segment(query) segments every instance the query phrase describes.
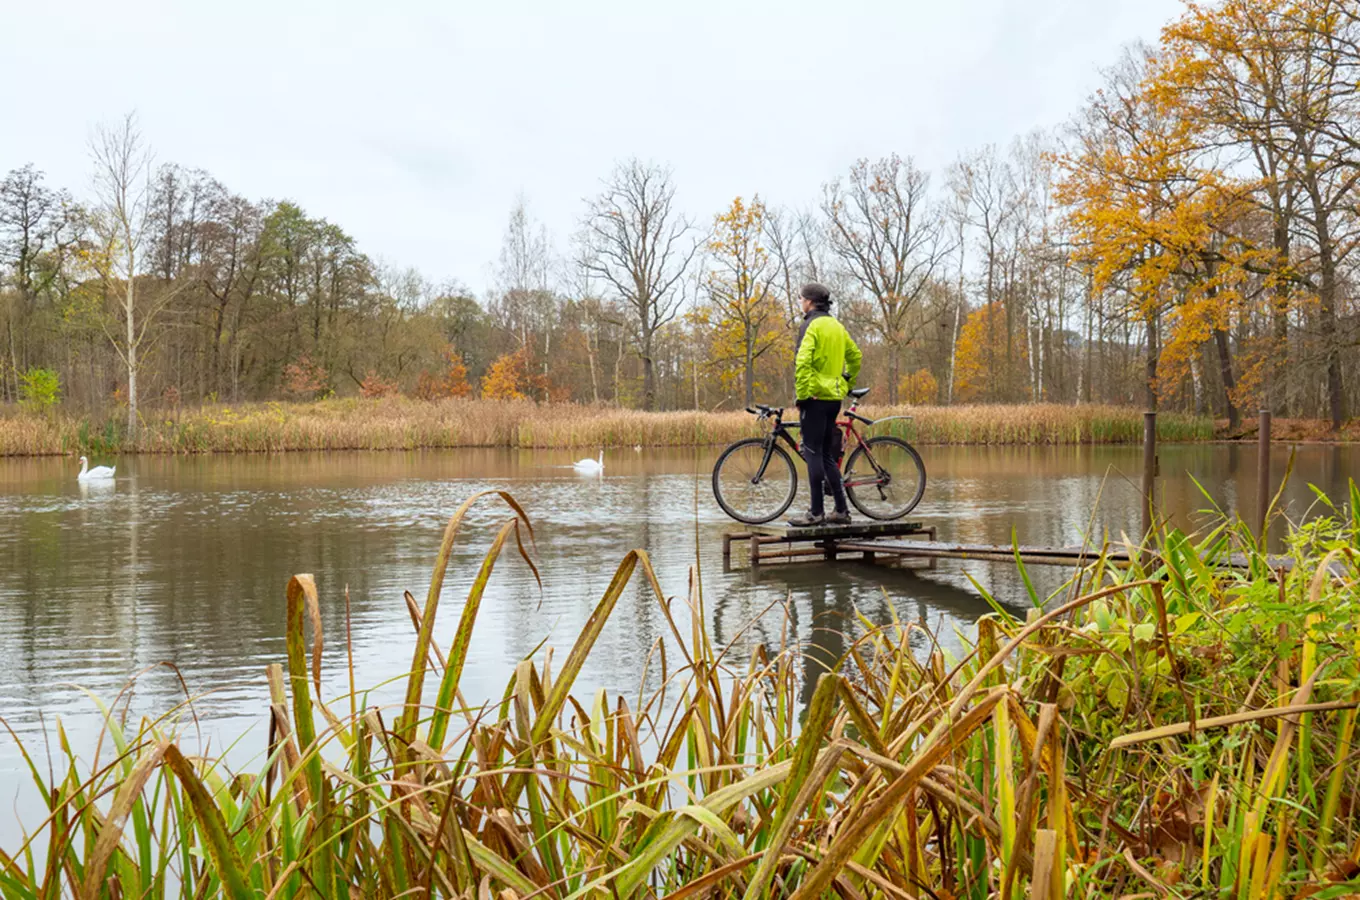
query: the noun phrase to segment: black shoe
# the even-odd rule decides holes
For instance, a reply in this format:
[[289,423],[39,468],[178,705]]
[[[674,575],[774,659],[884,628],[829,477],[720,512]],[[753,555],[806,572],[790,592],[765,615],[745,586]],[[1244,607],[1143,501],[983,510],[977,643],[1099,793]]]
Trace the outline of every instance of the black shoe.
[[790,526],[803,528],[820,526],[826,523],[826,516],[815,516],[810,512],[806,512],[792,517],[787,521]]
[[826,525],[848,525],[853,523],[849,512],[834,512],[826,515],[824,519]]

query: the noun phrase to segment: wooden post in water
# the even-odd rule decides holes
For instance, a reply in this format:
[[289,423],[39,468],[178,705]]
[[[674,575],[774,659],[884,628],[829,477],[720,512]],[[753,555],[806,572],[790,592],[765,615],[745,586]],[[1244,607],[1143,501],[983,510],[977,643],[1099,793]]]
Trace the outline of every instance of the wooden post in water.
[[1257,480],[1258,506],[1256,521],[1261,548],[1265,550],[1267,546],[1268,530],[1267,516],[1271,499],[1270,458],[1271,436],[1271,413],[1269,409],[1260,409],[1259,414],[1258,439],[1258,476]]
[[1156,441],[1156,411],[1146,411],[1144,416],[1143,468],[1142,483],[1142,517],[1141,521],[1142,537],[1145,543],[1149,541],[1153,530],[1155,503],[1155,480],[1157,472]]

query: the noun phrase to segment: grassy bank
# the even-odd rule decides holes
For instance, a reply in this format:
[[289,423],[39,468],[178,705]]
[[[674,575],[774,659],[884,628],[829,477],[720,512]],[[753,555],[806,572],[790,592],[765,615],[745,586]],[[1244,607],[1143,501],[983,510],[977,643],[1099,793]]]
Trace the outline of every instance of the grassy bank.
[[[1342,511],[1291,537],[1295,566],[1278,582],[1245,529],[1224,527],[1195,543],[1182,534],[1162,534],[1147,566],[1124,572],[1099,561],[1026,620],[1001,612],[981,621],[970,653],[951,659],[914,623],[862,628],[838,673],[822,673],[807,709],[795,708],[805,663],[795,645],[764,647],[744,660],[709,642],[700,593],[668,601],[642,553],[626,556],[584,631],[567,654],[522,662],[501,700],[469,707],[458,688],[491,567],[530,533],[525,513],[508,508],[451,635],[433,633],[446,567],[467,504],[448,525],[423,609],[410,599],[416,634],[403,706],[364,710],[362,694],[322,698],[322,667],[344,665],[344,649],[321,653],[318,605],[311,576],[299,575],[287,585],[287,660],[270,667],[269,756],[245,771],[185,754],[165,722],[107,723],[116,750],[91,769],[68,750],[53,763],[34,759],[31,776],[51,809],[30,844],[0,853],[0,891],[7,897],[236,897],[683,898],[1160,897],[1340,897],[1355,893],[1360,773],[1355,765],[1360,515]],[[645,580],[672,627],[670,650],[648,662],[666,684],[663,693],[575,693],[574,679],[610,616],[632,580]],[[1247,572],[1220,564],[1234,550],[1251,557]]]
[[[253,404],[206,407],[148,414],[135,442],[127,439],[120,419],[94,421],[60,415],[44,417],[0,410],[0,455],[246,452],[271,452],[317,450],[405,450],[425,448],[488,447],[558,448],[667,447],[721,445],[756,432],[754,418],[743,412],[674,412],[648,413],[604,407],[475,401],[420,402],[403,399],[367,400],[352,398],[301,404]],[[1104,406],[1031,405],[866,409],[870,416],[906,414],[915,420],[882,425],[883,432],[899,433],[920,444],[1012,444],[1130,443],[1142,441],[1142,414],[1136,410]],[[1204,440],[1213,437],[1212,421],[1167,413],[1158,422],[1162,441]]]

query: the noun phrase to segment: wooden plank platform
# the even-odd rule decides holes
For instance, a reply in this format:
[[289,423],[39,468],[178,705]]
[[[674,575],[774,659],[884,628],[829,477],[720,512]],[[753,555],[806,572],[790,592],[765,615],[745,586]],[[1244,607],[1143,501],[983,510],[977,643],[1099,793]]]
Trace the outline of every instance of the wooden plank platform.
[[778,522],[747,526],[747,532],[793,541],[832,538],[843,540],[857,538],[873,538],[914,535],[923,532],[923,526],[920,522],[876,521],[863,520],[846,525],[828,525],[800,527]]
[[[796,527],[783,522],[749,526],[746,531],[725,533],[723,537],[723,558],[725,567],[730,567],[732,542],[747,541],[749,545],[749,560],[753,567],[767,562],[809,559],[837,560],[845,552],[853,552],[866,561],[874,561],[879,551],[879,540],[887,537],[904,538],[916,536],[926,537],[933,541],[937,536],[934,527],[927,527],[918,522],[888,522],[864,521],[845,525],[827,525],[807,527]],[[857,545],[850,551],[849,544]]]
[[[928,561],[932,567],[939,558],[1014,563],[1017,554],[1026,565],[1081,566],[1092,563],[1102,556],[1101,548],[1070,546],[1066,547],[990,545],[938,541],[935,527],[914,523],[873,522],[848,525],[799,528],[783,524],[752,526],[746,531],[726,533],[723,537],[723,563],[730,567],[732,542],[749,541],[749,560],[753,567],[769,562],[822,559],[830,562],[851,554],[866,562],[912,559]],[[1130,551],[1124,547],[1105,547],[1103,553],[1105,560],[1116,565],[1129,565],[1132,561]],[[1230,567],[1248,568],[1252,563],[1244,554],[1231,554],[1223,560]],[[1272,569],[1291,569],[1294,560],[1281,556],[1271,556],[1267,559]]]
[[[1049,565],[1080,565],[1093,562],[1101,556],[1100,548],[1063,547],[988,545],[930,541],[897,542],[873,541],[872,549],[884,553],[892,553],[929,558],[1014,562],[1017,552],[1024,562]],[[1127,550],[1108,548],[1105,554],[1106,559],[1113,562],[1129,563],[1129,555]],[[845,550],[858,549],[858,542],[848,542],[842,545]]]

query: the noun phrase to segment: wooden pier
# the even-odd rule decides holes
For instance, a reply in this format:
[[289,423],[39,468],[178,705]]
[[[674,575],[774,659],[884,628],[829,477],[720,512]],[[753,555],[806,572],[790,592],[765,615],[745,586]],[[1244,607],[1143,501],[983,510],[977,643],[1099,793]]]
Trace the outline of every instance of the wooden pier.
[[[848,525],[831,525],[803,528],[782,524],[746,526],[745,530],[725,533],[722,542],[724,567],[731,568],[733,542],[748,541],[750,565],[754,567],[769,563],[848,559],[874,563],[920,560],[932,567],[937,559],[951,559],[1014,563],[1017,556],[1027,565],[1045,565],[1071,567],[1087,565],[1103,556],[1107,562],[1117,565],[1129,565],[1136,554],[1123,547],[1062,547],[971,544],[939,541],[935,527],[916,522],[859,522]],[[1251,564],[1243,554],[1232,554],[1225,561],[1232,567],[1245,568]],[[1292,558],[1271,556],[1269,562],[1272,568],[1291,568]]]
[[[860,522],[847,525],[831,525],[800,527],[779,523],[748,526],[743,531],[724,533],[722,544],[724,565],[730,567],[733,542],[748,541],[750,565],[757,566],[765,563],[816,559],[834,561],[850,554],[865,561],[874,562],[880,554],[902,557],[910,554],[897,549],[912,543],[911,538],[925,538],[933,542],[937,536],[936,529],[917,522]],[[892,543],[884,538],[896,538]]]

